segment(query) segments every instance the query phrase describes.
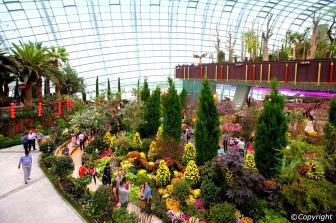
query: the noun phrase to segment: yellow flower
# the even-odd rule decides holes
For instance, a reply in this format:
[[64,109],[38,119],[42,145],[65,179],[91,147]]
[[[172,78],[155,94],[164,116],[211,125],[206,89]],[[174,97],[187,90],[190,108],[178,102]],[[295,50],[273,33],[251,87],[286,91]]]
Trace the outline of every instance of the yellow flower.
[[147,155],[149,160],[154,160],[154,158],[157,152],[157,145],[155,141],[152,141],[150,145],[150,147]]
[[187,165],[186,170],[184,174],[184,179],[188,181],[193,185],[194,185],[198,182],[200,177],[199,175],[199,171],[197,166],[195,162],[196,161],[190,160]]
[[191,195],[190,194],[187,200],[187,204],[192,205],[194,205],[195,201],[195,198]]
[[193,194],[194,198],[198,198],[200,196],[201,190],[202,189],[195,189],[194,191],[193,189]]
[[161,160],[157,171],[156,178],[156,182],[160,187],[164,186],[168,184],[170,180],[170,172],[168,167],[164,160]]
[[167,185],[166,189],[168,194],[171,194],[173,190],[173,186],[174,185],[171,184]]
[[141,148],[142,144],[142,139],[141,141],[140,134],[137,132],[136,132],[133,138],[132,145],[132,147],[137,149]]
[[168,210],[172,210],[176,212],[178,212],[180,208],[180,205],[179,201],[173,198],[168,197],[167,199],[166,197],[166,207]]

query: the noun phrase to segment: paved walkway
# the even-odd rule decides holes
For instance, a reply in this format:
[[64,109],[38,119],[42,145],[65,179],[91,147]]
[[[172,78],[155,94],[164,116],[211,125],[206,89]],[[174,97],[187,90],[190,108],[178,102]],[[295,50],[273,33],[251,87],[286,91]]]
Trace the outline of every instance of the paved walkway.
[[38,160],[39,152],[32,152],[33,162],[31,177],[32,178],[26,186],[23,180],[23,171],[17,168],[19,159],[24,153],[21,145],[4,149],[0,149],[0,200],[0,223],[7,223],[57,223],[61,222],[68,223],[76,223],[85,222],[81,217],[57,192],[38,166]]

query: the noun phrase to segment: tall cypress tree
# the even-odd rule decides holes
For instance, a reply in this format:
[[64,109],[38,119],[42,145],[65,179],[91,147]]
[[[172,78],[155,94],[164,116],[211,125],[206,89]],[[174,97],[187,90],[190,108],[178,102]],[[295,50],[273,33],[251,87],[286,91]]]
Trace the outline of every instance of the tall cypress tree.
[[175,86],[172,79],[168,77],[169,89],[168,87],[168,92],[163,98],[163,133],[164,137],[170,137],[176,140],[176,141],[180,141],[181,137],[181,127],[182,123],[181,110],[180,100],[177,93]]
[[179,97],[180,97],[181,108],[183,109],[185,106],[185,102],[187,94],[187,91],[184,87],[180,93]]
[[286,135],[288,126],[287,125],[288,121],[284,113],[284,107],[285,101],[284,97],[278,92],[279,84],[277,80],[272,80],[271,85],[272,91],[270,94],[268,99],[264,101],[263,105],[264,109],[260,115],[258,121],[256,129],[255,144],[255,157],[256,165],[261,174],[268,178],[276,177],[279,172],[281,167],[283,155],[281,150],[287,145],[287,140]]
[[99,96],[99,92],[98,79],[98,75],[96,78],[96,98],[100,97]]
[[141,101],[140,100],[140,82],[138,78],[137,87],[137,102]]
[[157,87],[152,93],[148,101],[145,105],[144,116],[145,123],[142,137],[146,137],[153,136],[155,135],[160,125],[160,112],[161,108],[160,97],[160,88]]
[[118,77],[118,99],[121,100],[121,90],[120,77]]
[[141,101],[146,102],[149,100],[150,96],[150,91],[148,85],[147,79],[145,79],[144,82],[144,86],[140,94]]
[[326,126],[325,131],[325,136],[324,134],[326,150],[325,151],[325,175],[328,180],[334,183],[336,183],[336,99],[332,99],[330,103],[329,116],[329,121]]
[[108,81],[107,85],[108,83],[107,90],[107,98],[110,99],[111,99],[111,91],[109,78],[108,77]]
[[204,79],[202,83],[202,87],[199,99],[199,103],[198,107],[196,124],[195,135],[195,144],[197,152],[196,160],[198,165],[202,165],[206,162],[211,160],[216,155],[219,148],[218,141],[220,136],[219,121],[219,114],[212,94],[211,87],[208,80]]

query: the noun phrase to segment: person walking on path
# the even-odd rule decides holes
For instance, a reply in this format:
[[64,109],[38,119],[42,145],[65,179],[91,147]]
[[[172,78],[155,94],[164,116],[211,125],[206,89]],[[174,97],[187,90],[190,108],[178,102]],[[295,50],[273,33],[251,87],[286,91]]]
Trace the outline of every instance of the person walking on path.
[[121,186],[119,188],[119,200],[121,204],[121,207],[127,208],[129,200],[129,194],[131,190],[131,186],[129,182],[124,179],[121,182]]
[[25,132],[22,138],[22,143],[25,150],[26,151],[28,151],[29,143],[28,132]]
[[83,150],[84,150],[84,134],[82,133],[80,133],[78,138],[79,138],[80,145],[80,149]]
[[120,185],[121,180],[122,182],[123,176],[122,171],[119,170],[118,173],[117,177],[115,178],[117,185],[118,188]]
[[144,199],[146,203],[145,207],[145,211],[146,213],[150,213],[151,209],[151,196],[152,192],[150,186],[148,182],[146,182],[145,185],[144,195]]
[[106,163],[106,165],[103,171],[103,175],[102,180],[103,185],[106,185],[111,184],[111,170],[110,163]]
[[33,150],[36,150],[35,145],[36,133],[34,133],[31,129],[28,135],[29,143],[29,151],[31,151],[31,147],[33,147]]
[[141,211],[145,211],[146,205],[146,200],[144,198],[145,190],[146,188],[146,184],[145,183],[141,184],[141,185],[139,189],[139,193],[140,205],[140,209]]
[[71,137],[72,135],[72,147],[74,148],[77,144],[77,135],[74,133],[72,133]]
[[62,155],[67,156],[69,156],[70,155],[69,148],[65,145],[62,151]]
[[119,187],[117,186],[117,182],[114,180],[112,183],[112,193],[115,199],[115,203],[114,207],[116,208],[120,208],[121,205],[119,201]]
[[28,150],[25,150],[25,155],[20,157],[18,168],[19,170],[21,165],[24,173],[24,181],[26,185],[30,179],[30,176],[32,164],[32,156],[30,155]]
[[93,179],[95,184],[96,184],[96,171],[93,165],[90,165],[89,169],[87,171],[90,177],[91,177],[91,181],[93,177]]
[[82,162],[82,165],[79,169],[79,177],[82,177],[86,175],[87,173],[87,168],[85,166],[85,162]]

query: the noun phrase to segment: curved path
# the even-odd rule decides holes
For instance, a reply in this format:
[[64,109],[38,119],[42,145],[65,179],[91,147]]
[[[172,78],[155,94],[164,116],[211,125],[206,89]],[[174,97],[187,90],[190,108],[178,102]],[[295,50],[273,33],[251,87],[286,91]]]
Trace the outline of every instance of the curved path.
[[27,185],[23,183],[23,171],[17,168],[19,159],[23,154],[23,150],[22,145],[19,145],[0,150],[0,182],[0,222],[3,223],[46,223],[44,222],[55,223],[63,222],[80,223],[85,221],[57,192],[39,167],[38,164],[38,160],[39,152],[32,152],[33,159],[33,163],[31,175],[31,179]]

